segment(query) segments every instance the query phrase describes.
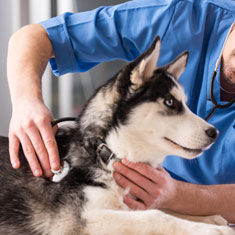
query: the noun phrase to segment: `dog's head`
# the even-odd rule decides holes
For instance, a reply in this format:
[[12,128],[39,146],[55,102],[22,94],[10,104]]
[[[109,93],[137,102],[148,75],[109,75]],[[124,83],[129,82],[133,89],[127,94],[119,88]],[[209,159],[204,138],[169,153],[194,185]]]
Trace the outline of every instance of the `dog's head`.
[[[176,155],[190,159],[195,157],[208,147],[215,141],[217,134],[217,130],[202,119],[191,112],[186,104],[186,98],[182,86],[178,83],[178,79],[184,71],[188,60],[188,52],[181,53],[177,58],[167,65],[160,67],[156,66],[160,52],[160,38],[157,36],[150,48],[143,54],[130,64],[119,74],[117,88],[120,98],[114,116],[118,126],[122,135],[126,135],[127,142],[122,145],[129,145],[132,149],[136,147],[136,153],[140,151],[139,157],[132,156],[130,160],[139,161],[154,161],[155,155]],[[122,148],[119,143],[118,148]]]

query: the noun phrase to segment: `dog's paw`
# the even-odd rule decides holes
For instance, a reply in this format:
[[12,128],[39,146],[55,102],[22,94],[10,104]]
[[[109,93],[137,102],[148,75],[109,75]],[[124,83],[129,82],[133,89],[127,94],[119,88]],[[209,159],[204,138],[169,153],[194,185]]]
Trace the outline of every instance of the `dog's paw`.
[[235,235],[235,231],[229,227],[227,226],[215,226],[211,225],[213,226],[202,227],[198,230],[199,229],[195,229],[191,234],[200,235],[198,234],[203,235]]
[[226,221],[222,216],[218,215],[213,215],[211,216],[206,216],[203,220],[202,222],[211,224],[220,225],[224,225],[224,226],[228,225],[227,219]]
[[231,228],[228,226],[219,226],[216,228],[216,232],[218,232],[213,234],[228,235],[235,235],[235,231]]

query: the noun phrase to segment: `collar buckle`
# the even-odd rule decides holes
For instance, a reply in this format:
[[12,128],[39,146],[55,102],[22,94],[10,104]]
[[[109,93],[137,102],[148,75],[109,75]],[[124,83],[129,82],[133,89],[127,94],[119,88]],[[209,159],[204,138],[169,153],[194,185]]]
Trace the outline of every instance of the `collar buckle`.
[[100,143],[102,144],[99,144],[96,151],[97,155],[101,157],[101,158],[104,163],[108,163],[108,161],[110,161],[114,156],[114,154],[108,147],[105,143]]

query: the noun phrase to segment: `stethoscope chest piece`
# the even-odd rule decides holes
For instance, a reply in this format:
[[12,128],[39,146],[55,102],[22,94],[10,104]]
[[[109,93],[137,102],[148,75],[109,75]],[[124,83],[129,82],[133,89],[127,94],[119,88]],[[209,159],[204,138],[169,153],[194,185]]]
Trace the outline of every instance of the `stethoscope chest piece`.
[[65,161],[64,160],[63,165],[58,171],[52,170],[51,170],[54,175],[52,178],[52,181],[57,183],[59,182],[69,173],[70,167],[67,161]]

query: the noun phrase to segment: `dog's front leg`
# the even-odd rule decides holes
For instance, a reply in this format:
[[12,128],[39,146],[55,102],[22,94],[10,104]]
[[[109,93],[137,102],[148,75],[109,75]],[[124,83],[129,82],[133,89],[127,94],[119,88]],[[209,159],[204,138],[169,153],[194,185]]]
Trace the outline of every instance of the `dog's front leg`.
[[95,211],[84,212],[83,217],[86,221],[86,226],[84,234],[95,235],[159,235],[157,234],[166,235],[185,235],[183,234],[197,235],[204,234],[202,235],[230,234],[234,234],[233,230],[226,226],[219,226],[189,221],[172,216],[158,210],[136,211],[127,211],[105,210],[93,210]]
[[196,216],[186,215],[170,211],[166,210],[162,210],[165,212],[176,217],[196,222],[201,222],[210,224],[219,225],[228,225],[227,219],[226,221],[222,216],[218,215],[202,216]]

